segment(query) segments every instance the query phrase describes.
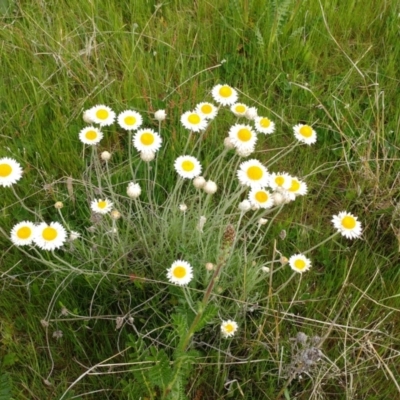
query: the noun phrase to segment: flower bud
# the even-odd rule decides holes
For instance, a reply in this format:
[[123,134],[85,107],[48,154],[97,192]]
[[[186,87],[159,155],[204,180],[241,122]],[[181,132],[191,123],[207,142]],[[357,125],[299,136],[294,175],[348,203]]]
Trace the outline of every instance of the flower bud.
[[57,209],[62,209],[64,205],[63,204],[62,202],[58,201],[54,204],[54,207]]
[[138,183],[130,182],[127,188],[127,194],[130,198],[135,199],[139,197],[141,193],[141,189]]
[[160,122],[165,120],[166,119],[166,115],[167,115],[165,111],[166,110],[159,110],[155,112],[154,117],[156,120]]
[[155,156],[155,152],[151,151],[142,151],[140,154],[141,159],[145,162],[149,162],[153,160],[154,160]]
[[109,161],[111,158],[111,153],[110,153],[107,151],[103,151],[100,156],[103,161]]
[[117,220],[121,218],[121,213],[117,210],[112,210],[110,214],[111,218],[115,220]]
[[195,188],[199,189],[203,188],[206,183],[206,181],[203,176],[198,176],[193,179],[193,184]]
[[217,187],[216,183],[210,180],[208,181],[207,181],[203,187],[203,190],[208,194],[212,194],[216,193],[217,189]]

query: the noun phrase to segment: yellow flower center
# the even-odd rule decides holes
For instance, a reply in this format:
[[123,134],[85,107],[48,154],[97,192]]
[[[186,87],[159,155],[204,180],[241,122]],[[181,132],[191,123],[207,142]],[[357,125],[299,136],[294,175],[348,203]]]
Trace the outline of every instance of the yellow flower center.
[[282,176],[278,176],[275,178],[275,182],[278,186],[282,186],[284,184],[285,180],[286,179]]
[[19,239],[26,239],[30,237],[32,233],[32,231],[30,227],[26,226],[19,228],[16,234]]
[[143,133],[140,138],[141,143],[144,145],[148,146],[152,144],[153,144],[154,140],[154,135],[151,133]]
[[226,324],[225,326],[225,330],[228,334],[229,333],[233,332],[235,328],[234,327],[232,324]]
[[193,162],[189,160],[186,160],[182,162],[182,168],[183,170],[188,172],[193,170],[195,166]]
[[248,168],[247,173],[248,178],[255,181],[255,180],[259,180],[262,178],[263,174],[263,170],[258,166],[252,166]]
[[293,192],[297,192],[300,188],[300,182],[295,179],[292,179],[291,186],[289,189],[289,191]]
[[239,130],[237,134],[238,139],[244,142],[245,142],[249,141],[252,137],[252,134],[250,130],[245,128],[243,128]]
[[270,126],[271,122],[268,118],[262,118],[259,123],[260,123],[261,127],[264,128],[268,128]]
[[107,205],[107,202],[102,200],[100,200],[97,204],[97,205],[100,209],[104,209]]
[[307,138],[312,136],[312,128],[310,126],[306,125],[305,125],[301,127],[299,131],[302,136],[307,137]]
[[264,203],[268,201],[269,196],[268,195],[265,191],[257,191],[255,195],[255,199],[260,203]]
[[213,109],[211,105],[207,104],[203,105],[202,104],[201,110],[203,114],[209,114],[211,113]]
[[354,217],[350,216],[346,216],[342,219],[341,223],[344,228],[349,229],[354,229],[356,225],[356,221]]
[[129,126],[131,126],[135,124],[136,122],[136,118],[133,116],[126,116],[124,119],[124,123]]
[[175,278],[180,279],[184,278],[185,277],[187,272],[186,273],[186,268],[182,266],[176,266],[173,271],[172,273]]
[[219,91],[219,94],[221,97],[228,98],[232,96],[233,92],[231,88],[229,86],[225,85],[226,86],[222,86]]
[[303,270],[306,266],[306,262],[304,260],[300,259],[296,259],[294,263],[295,268],[299,270]]
[[85,135],[86,139],[91,140],[95,140],[97,137],[98,136],[96,131],[94,130],[91,130],[87,131]]
[[243,105],[238,105],[235,107],[235,111],[238,113],[244,113],[246,111],[246,107]]
[[189,123],[196,125],[200,123],[201,121],[201,119],[199,115],[197,114],[190,114],[188,118]]
[[57,238],[58,234],[57,230],[55,228],[48,226],[42,231],[42,235],[43,239],[47,241],[51,241]]
[[98,119],[105,120],[109,117],[109,112],[105,109],[100,109],[96,111],[96,116]]
[[8,164],[0,164],[0,177],[5,177],[9,176],[12,172],[12,167]]

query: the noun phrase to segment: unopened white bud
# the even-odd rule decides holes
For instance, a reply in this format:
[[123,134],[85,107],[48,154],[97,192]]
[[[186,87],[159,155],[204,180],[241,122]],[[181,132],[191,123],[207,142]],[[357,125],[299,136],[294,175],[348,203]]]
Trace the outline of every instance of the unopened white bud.
[[71,231],[69,235],[69,240],[72,241],[73,241],[79,238],[80,237],[80,233],[79,233],[75,231]]
[[109,161],[111,158],[111,153],[110,153],[107,151],[103,151],[100,156],[103,161]]
[[206,181],[204,177],[202,176],[198,176],[193,179],[193,184],[195,188],[199,189],[203,188],[206,183]]
[[64,205],[63,204],[61,201],[57,201],[54,205],[55,208],[58,209],[62,209]]
[[95,123],[94,122],[91,117],[90,114],[90,110],[85,110],[82,117],[84,121],[85,122],[89,124]]
[[160,122],[165,120],[166,119],[166,115],[167,115],[165,111],[166,110],[159,110],[155,112],[154,117],[156,120]]
[[253,153],[254,152],[254,148],[252,147],[250,148],[237,148],[236,151],[237,155],[239,155],[241,157],[247,157]]
[[207,271],[212,271],[214,269],[214,265],[212,263],[208,262],[205,266]]
[[110,214],[111,218],[115,220],[117,220],[121,218],[121,213],[117,210],[112,210]]
[[249,211],[251,208],[252,207],[250,201],[246,199],[239,203],[238,207],[240,211],[245,212]]
[[283,256],[281,256],[279,262],[280,260],[280,262],[282,266],[287,264],[289,260],[288,259],[287,257]]
[[233,142],[232,141],[230,137],[226,137],[224,140],[224,147],[229,150],[234,148],[235,147]]
[[200,230],[198,231],[203,232],[203,228],[207,219],[205,216],[201,216],[199,220],[199,222],[197,226],[197,230]]
[[212,194],[216,193],[217,189],[217,187],[216,183],[210,180],[208,181],[207,181],[203,187],[203,190],[208,194]]
[[182,212],[186,212],[187,210],[187,205],[183,203],[179,205],[179,210]]
[[258,220],[258,224],[261,225],[265,225],[268,221],[267,219],[261,218]]
[[254,120],[258,115],[258,112],[256,108],[254,107],[250,107],[246,110],[245,117],[250,120]]
[[142,151],[140,154],[141,159],[145,162],[149,162],[153,160],[154,160],[155,156],[155,152],[151,151]]
[[273,200],[275,205],[279,206],[285,203],[285,197],[282,193],[278,192],[273,192],[271,195],[271,196]]
[[141,189],[139,184],[132,182],[130,182],[127,188],[127,194],[130,198],[135,199],[139,197],[141,193]]

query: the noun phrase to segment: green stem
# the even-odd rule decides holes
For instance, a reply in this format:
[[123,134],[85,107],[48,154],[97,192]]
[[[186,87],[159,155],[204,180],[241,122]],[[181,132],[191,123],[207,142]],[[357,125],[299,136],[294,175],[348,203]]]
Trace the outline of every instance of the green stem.
[[318,244],[313,247],[302,253],[304,255],[314,250],[327,242],[339,234],[339,232],[336,232]]

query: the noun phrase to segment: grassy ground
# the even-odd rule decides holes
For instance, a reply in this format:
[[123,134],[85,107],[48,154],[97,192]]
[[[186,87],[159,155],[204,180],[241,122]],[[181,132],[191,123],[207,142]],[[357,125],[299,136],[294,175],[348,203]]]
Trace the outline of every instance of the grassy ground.
[[[48,220],[60,220],[53,202],[63,200],[71,228],[84,232],[88,224],[87,196],[94,193],[85,184],[89,171],[77,134],[83,126],[82,111],[96,104],[107,104],[118,112],[130,107],[142,113],[154,128],[153,112],[164,107],[169,115],[162,132],[166,149],[158,163],[158,176],[164,189],[155,193],[161,205],[175,185],[175,174],[169,172],[174,159],[184,151],[187,133],[180,127],[179,116],[204,99],[212,100],[208,91],[217,83],[227,83],[239,89],[243,101],[274,118],[277,132],[258,144],[256,157],[268,163],[275,153],[292,143],[291,126],[300,122],[313,124],[319,135],[315,146],[299,146],[273,167],[306,179],[310,194],[285,207],[262,240],[262,251],[236,261],[236,270],[221,276],[215,301],[222,319],[232,315],[240,322],[239,335],[230,341],[219,340],[217,325],[207,325],[195,338],[194,347],[200,352],[184,390],[190,399],[278,399],[385,399],[399,397],[399,313],[400,307],[398,175],[399,161],[398,29],[400,8],[395,1],[272,1],[242,0],[217,2],[174,0],[165,3],[125,1],[11,1],[0,22],[2,84],[0,88],[0,157],[13,157],[24,166],[24,176],[15,189],[26,205]],[[80,398],[135,399],[135,382],[149,355],[143,351],[169,351],[176,343],[170,332],[172,310],[183,310],[182,290],[165,284],[165,270],[178,255],[188,255],[197,266],[213,257],[218,241],[181,240],[179,216],[175,227],[146,215],[141,218],[146,245],[134,235],[115,242],[100,241],[89,252],[84,246],[95,243],[89,238],[79,248],[57,253],[65,261],[88,272],[80,274],[47,267],[53,256],[43,254],[44,260],[32,260],[27,253],[12,246],[7,234],[16,222],[32,218],[8,188],[1,188],[0,226],[7,235],[0,235],[1,295],[0,387],[15,399],[41,399]],[[259,275],[259,260],[272,258],[274,245],[285,256],[308,249],[333,233],[330,218],[343,209],[355,213],[364,225],[363,239],[351,241],[338,237],[310,253],[314,267],[300,280],[281,270],[273,279]],[[129,177],[126,134],[112,128],[98,149],[113,151],[112,182],[121,197]],[[288,368],[295,365],[302,346],[293,340],[298,332],[321,337],[322,360],[292,381]],[[199,154],[207,167],[233,120],[228,118],[210,132]],[[131,247],[126,263],[119,266],[107,246],[121,247],[124,252]],[[102,278],[89,271],[105,271],[111,264],[119,270]],[[209,276],[203,271],[201,280],[192,290],[202,292]],[[127,318],[117,330],[118,316],[133,316],[132,325]],[[67,178],[73,178],[73,197],[67,186]],[[150,280],[146,282],[130,277],[131,273]],[[188,220],[188,232],[195,227],[195,221]],[[52,337],[55,331],[62,331],[62,338]],[[114,365],[88,369],[99,363]]]

